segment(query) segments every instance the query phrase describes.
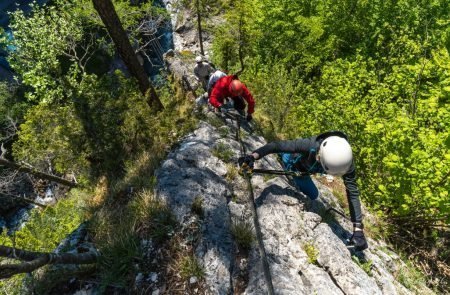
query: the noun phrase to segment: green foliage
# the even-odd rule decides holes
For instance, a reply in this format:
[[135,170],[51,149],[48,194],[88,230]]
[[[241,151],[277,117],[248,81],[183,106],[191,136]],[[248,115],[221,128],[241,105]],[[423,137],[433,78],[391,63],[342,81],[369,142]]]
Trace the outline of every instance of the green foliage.
[[373,261],[369,260],[361,259],[360,258],[356,256],[352,256],[352,260],[362,269],[370,276],[372,276],[372,273]]
[[[61,200],[53,207],[42,210],[35,209],[31,214],[27,222],[13,234],[8,234],[4,228],[0,236],[0,245],[11,246],[15,245],[16,247],[31,251],[37,251],[52,252],[60,243],[65,238],[77,228],[85,219],[84,203],[86,199],[90,197],[89,192],[73,189],[67,198]],[[0,281],[0,293],[5,294],[26,294],[30,291],[26,287],[35,286],[38,282],[35,275],[18,274],[9,279]],[[17,263],[17,261],[1,258],[2,263]]]
[[196,196],[191,206],[191,211],[195,214],[202,218],[204,213],[203,210],[203,200],[200,196]]
[[136,130],[132,128],[121,128],[127,119],[132,123],[143,121],[140,115],[135,118],[126,113],[129,109],[141,107],[140,113],[147,108],[135,103],[139,96],[135,86],[118,73],[108,76],[100,76],[86,73],[86,68],[96,52],[109,55],[114,53],[105,51],[105,39],[94,32],[100,29],[94,26],[96,17],[90,5],[84,7],[76,1],[41,7],[33,6],[31,17],[19,11],[12,14],[11,26],[15,38],[10,42],[18,48],[10,54],[10,64],[21,77],[23,84],[29,87],[25,95],[32,104],[26,115],[19,136],[19,140],[14,147],[14,154],[17,160],[23,160],[45,170],[49,165],[58,172],[64,173],[70,170],[86,176],[89,168],[93,168],[96,174],[101,174],[108,170],[123,171],[123,161],[125,150],[130,150],[124,137],[125,132],[136,132],[129,139],[140,139]]
[[9,118],[15,120],[22,119],[27,106],[26,104],[20,96],[18,87],[12,84],[5,82],[0,82],[0,123],[3,124],[8,122]]
[[[155,183],[154,172],[169,149],[178,139],[195,126],[195,119],[191,117],[191,106],[184,100],[175,97],[173,88],[164,81],[157,91],[166,108],[157,114],[152,113],[139,91],[135,82],[128,79],[120,72],[110,73],[108,65],[114,53],[113,47],[106,41],[108,37],[98,16],[93,9],[91,1],[55,1],[51,6],[35,7],[27,17],[20,11],[13,14],[11,26],[14,32],[15,39],[7,44],[16,46],[17,50],[10,54],[10,62],[22,83],[27,103],[5,84],[0,85],[0,117],[2,123],[7,113],[22,118],[18,138],[13,146],[14,160],[24,161],[47,172],[49,168],[59,173],[74,173],[81,184],[88,185],[96,182],[98,175],[100,189],[93,198],[87,201],[91,215],[89,231],[102,255],[98,268],[98,275],[104,286],[112,283],[125,286],[133,275],[135,262],[142,255],[139,242],[140,238],[152,239],[160,243],[170,237],[176,225],[175,218],[168,208],[145,192],[136,196],[133,192],[143,189],[151,189]],[[66,213],[67,219],[53,220],[59,224],[46,224],[40,227],[30,227],[30,233],[17,233],[16,245],[19,237],[22,244],[22,234],[35,247],[47,246],[52,249],[63,238],[58,227],[71,227],[82,222],[74,215],[79,211],[76,207],[72,212]],[[141,36],[135,31],[141,20],[159,16],[159,9],[150,8],[152,4],[130,5],[130,1],[115,1],[116,9],[131,37],[137,41]],[[6,282],[11,286],[16,285],[15,292],[19,292],[23,276],[19,275]],[[33,218],[37,219],[45,217],[34,210]],[[47,239],[47,245],[40,239]],[[165,13],[162,20],[167,20]]]
[[232,223],[231,228],[231,232],[237,245],[241,248],[246,250],[250,249],[255,238],[253,231],[253,225],[250,221],[246,220],[243,218],[238,218],[240,219],[235,219]]
[[70,169],[77,173],[82,172],[86,164],[82,154],[83,148],[83,144],[80,140],[83,133],[81,124],[80,124],[72,107],[70,106],[62,107],[56,106],[51,110],[40,104],[29,109],[25,118],[25,122],[20,126],[19,137],[19,141],[15,143],[13,151],[16,159],[27,162],[40,169],[44,170],[48,169],[48,161],[51,161],[58,172],[66,171]]
[[0,291],[4,294],[18,295],[27,294],[24,292],[28,291],[25,288],[24,280],[28,280],[27,279],[25,274],[19,274],[7,280],[1,281],[0,282]]
[[[79,190],[73,189],[68,197],[61,200],[53,207],[49,207],[41,211],[36,209],[32,211],[28,221],[18,230],[12,235],[8,235],[6,230],[3,230],[0,236],[0,244],[6,246],[13,246],[30,251],[51,252],[59,245],[61,241],[76,229],[85,219],[85,212],[83,206],[84,201],[88,196],[88,192]],[[24,280],[33,280],[23,274],[15,276],[11,278],[0,282],[0,290],[5,294],[23,294]],[[2,258],[1,261],[11,263],[11,261]]]
[[230,162],[234,156],[234,152],[233,151],[230,147],[223,143],[219,143],[213,148],[212,153],[213,155],[218,158],[225,162]]
[[167,239],[173,232],[176,225],[176,221],[174,216],[165,204],[159,200],[149,191],[142,191],[126,207],[105,207],[95,212],[91,222],[91,232],[95,233],[94,240],[102,255],[99,262],[101,280],[104,287],[112,283],[123,287],[127,284],[129,277],[134,275],[134,264],[136,259],[142,257],[142,252],[140,246],[139,239],[152,239],[155,243],[160,243]]
[[202,279],[205,275],[205,271],[204,269],[195,256],[186,256],[181,258],[181,260],[179,264],[179,271],[182,278],[182,279],[186,280],[194,276],[198,279]]
[[[106,43],[107,35],[90,1],[60,1],[55,5],[39,7],[34,5],[32,14],[27,16],[21,11],[13,12],[11,25],[15,38],[10,43],[18,48],[10,56],[10,63],[28,89],[25,95],[34,105],[27,115],[17,143],[14,148],[16,160],[23,160],[39,167],[50,165],[62,174],[69,170],[86,175],[87,168],[91,168],[94,176],[111,173],[120,177],[124,169],[125,154],[135,152],[142,146],[152,143],[152,136],[141,124],[150,123],[151,117],[148,109],[139,93],[135,84],[118,73],[104,76],[109,69],[102,66],[109,63],[114,53],[110,43]],[[129,1],[116,1],[116,9],[126,29],[131,31],[132,38],[139,39],[136,29],[142,19],[162,16],[161,8],[152,8],[151,2],[141,5],[131,5]],[[166,20],[164,13],[162,20]]]
[[154,194],[148,191],[143,191],[130,203],[130,213],[133,218],[136,218],[138,232],[142,236],[149,235],[155,242],[159,243],[170,237],[176,226],[176,220],[174,215],[165,203],[155,197]]
[[41,212],[40,210],[33,210],[29,219],[22,228],[15,232],[14,236],[9,236],[4,230],[0,236],[1,244],[7,246],[13,246],[13,242],[17,248],[33,251],[49,252],[53,251],[64,238],[78,227],[84,220],[83,200],[87,197],[87,193],[73,189],[69,197],[62,199],[54,207],[48,207]]
[[422,292],[422,287],[425,286],[426,282],[426,278],[423,273],[420,272],[411,262],[407,261],[406,265],[402,265],[399,269],[396,279],[403,285],[410,290],[414,290],[415,292],[420,293]]
[[217,26],[214,33],[216,37],[213,44],[213,50],[214,54],[212,59],[216,65],[226,71],[234,72],[237,71],[240,66],[239,53],[241,53],[244,58],[250,55],[252,47],[250,45],[254,39],[256,31],[251,27],[251,21],[255,16],[253,13],[257,11],[254,6],[258,6],[260,2],[253,0],[245,0],[241,1],[230,1],[228,5],[227,10],[224,16],[227,22],[223,25]]
[[30,17],[20,10],[12,14],[10,26],[14,34],[14,38],[11,42],[17,49],[11,53],[8,59],[12,67],[22,78],[24,84],[32,87],[34,92],[27,92],[26,96],[31,101],[41,101],[45,103],[49,103],[63,99],[66,95],[66,85],[61,58],[65,54],[70,54],[70,46],[74,43],[81,42],[83,35],[82,27],[79,19],[73,19],[58,9],[54,6],[50,6],[45,8],[40,8],[33,5],[33,15]]
[[303,249],[307,255],[309,264],[313,264],[318,265],[318,261],[317,260],[319,252],[318,251],[311,243],[307,243],[303,245]]

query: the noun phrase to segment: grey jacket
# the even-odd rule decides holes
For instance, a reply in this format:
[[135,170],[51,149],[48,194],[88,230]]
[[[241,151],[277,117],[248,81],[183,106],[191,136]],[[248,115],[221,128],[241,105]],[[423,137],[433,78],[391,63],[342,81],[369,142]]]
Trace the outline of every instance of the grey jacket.
[[[307,138],[300,138],[295,140],[279,141],[269,143],[262,147],[254,151],[261,158],[268,154],[277,153],[293,153],[298,154],[298,161],[291,167],[287,167],[287,169],[295,170],[308,173],[309,174],[324,173],[323,167],[321,165],[316,159],[316,155],[319,151],[320,145],[324,139],[330,136],[339,136],[348,139],[344,133],[337,131],[332,131],[320,135]],[[356,181],[356,175],[354,163],[352,163],[347,173],[342,176],[345,185],[350,212],[352,222],[358,223],[362,223],[362,218],[361,205],[359,197],[359,192]]]

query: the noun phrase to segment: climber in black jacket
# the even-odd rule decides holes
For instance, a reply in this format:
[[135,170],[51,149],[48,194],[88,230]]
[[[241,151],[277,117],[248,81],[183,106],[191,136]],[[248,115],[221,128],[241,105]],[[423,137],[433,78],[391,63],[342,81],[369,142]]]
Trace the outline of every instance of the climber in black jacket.
[[304,172],[305,176],[294,177],[294,182],[298,188],[312,200],[316,199],[320,193],[309,175],[317,173],[323,173],[338,176],[342,176],[346,189],[351,218],[353,225],[353,233],[350,243],[355,246],[355,250],[365,250],[368,246],[363,231],[361,207],[359,196],[359,191],[356,182],[356,178],[351,147],[345,134],[339,131],[332,131],[308,138],[300,138],[295,140],[271,142],[256,150],[250,154],[239,158],[238,162],[241,167],[253,169],[255,161],[269,154],[275,153],[279,153],[286,170]]

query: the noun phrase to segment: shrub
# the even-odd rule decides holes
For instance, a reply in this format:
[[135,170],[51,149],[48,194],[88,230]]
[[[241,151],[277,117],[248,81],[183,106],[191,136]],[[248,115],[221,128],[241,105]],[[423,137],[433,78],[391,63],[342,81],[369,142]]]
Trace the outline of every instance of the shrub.
[[319,252],[318,251],[311,243],[305,243],[303,246],[303,248],[306,254],[307,254],[308,260],[309,263],[312,264],[318,265],[318,261],[317,260]]
[[248,221],[243,218],[239,218],[241,219],[235,219],[232,223],[231,228],[231,232],[237,245],[243,249],[247,249],[246,250],[250,249],[255,238],[254,236],[253,229],[253,224],[249,221]]

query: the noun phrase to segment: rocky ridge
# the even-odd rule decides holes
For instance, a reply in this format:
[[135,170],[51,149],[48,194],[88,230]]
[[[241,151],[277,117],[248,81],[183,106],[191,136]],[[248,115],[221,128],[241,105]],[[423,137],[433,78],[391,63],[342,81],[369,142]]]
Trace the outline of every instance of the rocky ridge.
[[[312,202],[296,190],[285,176],[268,179],[256,175],[252,177],[258,216],[276,294],[413,294],[395,279],[402,266],[401,259],[382,242],[369,239],[370,248],[362,253],[356,253],[347,249],[344,242],[350,235],[352,223],[341,216],[325,211],[331,205],[342,211],[330,190],[319,182],[315,181],[321,193],[321,199]],[[173,151],[162,165],[157,175],[158,181],[157,193],[172,209],[181,223],[192,215],[192,205],[197,197],[202,199],[202,213],[200,238],[195,249],[196,256],[205,269],[206,294],[265,294],[267,290],[261,259],[255,242],[246,257],[236,260],[240,254],[231,232],[231,223],[241,220],[252,220],[245,183],[242,177],[235,175],[233,168],[240,153],[240,145],[235,136],[235,123],[226,119],[223,127],[215,127],[206,121],[201,122],[198,129],[184,139],[179,148]],[[265,144],[265,140],[260,136],[244,132],[243,141],[248,151]],[[275,156],[269,156],[258,162],[259,168],[270,169],[282,169]],[[242,289],[242,283],[237,279],[242,272],[246,274],[245,289],[236,293],[239,284]],[[209,113],[210,119],[218,126],[215,113]],[[362,264],[369,265],[364,271]],[[224,159],[224,154],[233,155]],[[312,258],[311,249],[316,253]]]

